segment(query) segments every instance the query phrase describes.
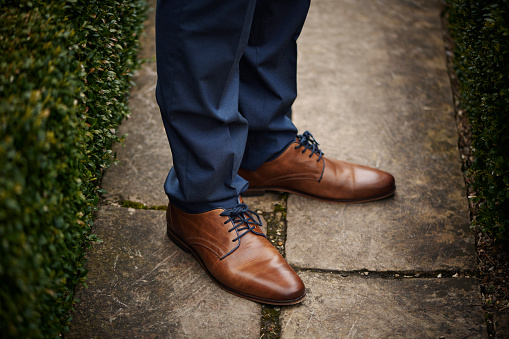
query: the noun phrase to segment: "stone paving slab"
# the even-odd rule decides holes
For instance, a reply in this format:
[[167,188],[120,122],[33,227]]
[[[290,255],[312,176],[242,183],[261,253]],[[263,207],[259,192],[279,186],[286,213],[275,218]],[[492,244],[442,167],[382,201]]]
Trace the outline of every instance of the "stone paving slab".
[[299,273],[307,287],[307,296],[301,305],[283,308],[281,314],[282,338],[443,338],[481,338],[485,336],[477,282],[473,279],[462,278],[438,279],[396,279],[349,277],[342,277],[337,274],[303,272]]
[[164,212],[158,211],[128,209],[114,206],[102,206],[95,219],[94,231],[103,242],[95,245],[88,253],[89,262],[87,266],[90,271],[87,279],[88,289],[80,288],[76,296],[82,301],[77,305],[70,333],[65,337],[74,338],[253,338],[259,337],[260,327],[260,305],[237,297],[225,292],[215,285],[211,281],[194,258],[181,250],[168,240],[165,231]]
[[397,192],[395,197],[384,201],[359,205],[341,205],[316,202],[291,195],[288,201],[288,229],[287,258],[291,264],[301,267],[343,270],[416,270],[421,271],[475,269],[473,237],[469,229],[469,214],[457,144],[457,134],[441,33],[440,2],[425,0],[397,0],[388,2],[377,0],[319,0],[313,2],[300,39],[299,88],[300,96],[294,107],[294,119],[300,130],[309,129],[321,144],[323,152],[328,156],[384,169],[396,176]]
[[470,238],[468,223],[459,224],[455,223],[456,216],[453,211],[444,217],[437,216],[432,209],[426,206],[427,210],[400,201],[400,196],[395,200],[389,200],[370,204],[348,205],[339,205],[325,204],[291,196],[288,201],[288,225],[286,249],[289,263],[298,267],[345,271],[361,270],[380,271],[404,271],[427,272],[446,270],[457,272],[464,271],[472,272],[475,268],[474,247]]

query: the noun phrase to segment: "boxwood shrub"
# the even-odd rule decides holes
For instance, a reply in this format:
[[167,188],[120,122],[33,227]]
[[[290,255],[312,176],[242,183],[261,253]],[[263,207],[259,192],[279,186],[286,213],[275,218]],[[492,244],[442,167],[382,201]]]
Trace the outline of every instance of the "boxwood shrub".
[[55,337],[67,330],[73,305],[73,291],[76,284],[84,281],[87,271],[84,265],[83,249],[95,238],[90,233],[93,211],[98,202],[99,185],[103,169],[114,159],[111,149],[112,143],[120,140],[116,135],[117,126],[128,113],[127,95],[132,75],[138,64],[136,54],[146,8],[145,0],[84,0],[64,1],[24,0],[4,1],[0,5],[0,190],[0,338],[28,338]]
[[509,241],[509,0],[448,0],[449,28],[455,43],[455,68],[460,84],[461,104],[468,114],[472,130],[472,144],[475,160],[470,169],[474,181],[473,187],[476,192],[475,202],[478,203],[479,209],[473,223],[503,242]]

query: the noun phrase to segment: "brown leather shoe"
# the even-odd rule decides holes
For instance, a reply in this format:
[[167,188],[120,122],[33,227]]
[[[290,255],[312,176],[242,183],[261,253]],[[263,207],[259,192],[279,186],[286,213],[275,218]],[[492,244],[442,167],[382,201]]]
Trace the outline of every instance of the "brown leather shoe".
[[228,292],[253,301],[276,305],[291,305],[302,301],[305,296],[305,286],[300,278],[270,242],[266,238],[260,228],[261,224],[259,216],[254,212],[250,211],[245,204],[241,203],[234,208],[226,210],[218,209],[198,214],[189,214],[174,206],[170,203],[167,209],[167,234],[172,241],[185,251],[193,254],[214,282]]
[[372,168],[343,161],[328,159],[324,157],[316,141],[310,133],[306,131],[303,135],[299,135],[294,143],[290,144],[284,152],[277,158],[264,164],[255,171],[239,170],[238,174],[249,182],[249,187],[245,195],[254,195],[263,194],[265,190],[272,190],[293,193],[320,200],[333,202],[350,203],[364,202],[382,199],[395,193],[395,179],[391,174]]

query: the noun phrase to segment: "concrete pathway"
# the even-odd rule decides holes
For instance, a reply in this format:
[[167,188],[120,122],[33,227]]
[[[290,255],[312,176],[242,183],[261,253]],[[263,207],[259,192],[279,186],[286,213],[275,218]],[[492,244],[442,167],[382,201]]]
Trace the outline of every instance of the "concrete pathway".
[[153,58],[138,73],[131,96],[132,117],[123,124],[120,133],[128,133],[124,147],[116,147],[121,164],[107,170],[103,182],[107,201],[97,212],[94,231],[104,242],[93,246],[89,253],[88,289],[81,288],[69,338],[187,337],[192,338],[256,338],[260,337],[305,338],[345,338],[430,337],[479,338],[486,337],[475,265],[474,237],[469,230],[469,216],[457,145],[457,135],[441,33],[439,0],[314,0],[299,43],[299,97],[294,106],[293,118],[300,131],[310,130],[328,156],[381,168],[395,174],[398,187],[395,197],[377,202],[354,205],[329,204],[291,195],[287,197],[272,193],[259,198],[247,199],[251,208],[260,212],[266,220],[268,236],[305,281],[308,295],[302,304],[290,307],[267,307],[232,296],[214,285],[191,256],[174,246],[165,235],[164,211],[156,209],[168,203],[161,186],[171,165],[171,155],[154,97],[156,78],[153,13],[148,21],[142,57]]

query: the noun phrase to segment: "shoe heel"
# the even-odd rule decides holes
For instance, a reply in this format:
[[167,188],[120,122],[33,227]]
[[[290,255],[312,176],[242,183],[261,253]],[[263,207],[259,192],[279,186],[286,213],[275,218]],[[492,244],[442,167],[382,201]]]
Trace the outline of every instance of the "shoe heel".
[[185,252],[187,253],[191,253],[190,249],[171,231],[169,225],[167,227],[167,234],[169,238],[174,244]]
[[265,194],[265,190],[263,189],[248,189],[247,191],[242,194],[242,196],[247,197],[253,197],[262,196]]

